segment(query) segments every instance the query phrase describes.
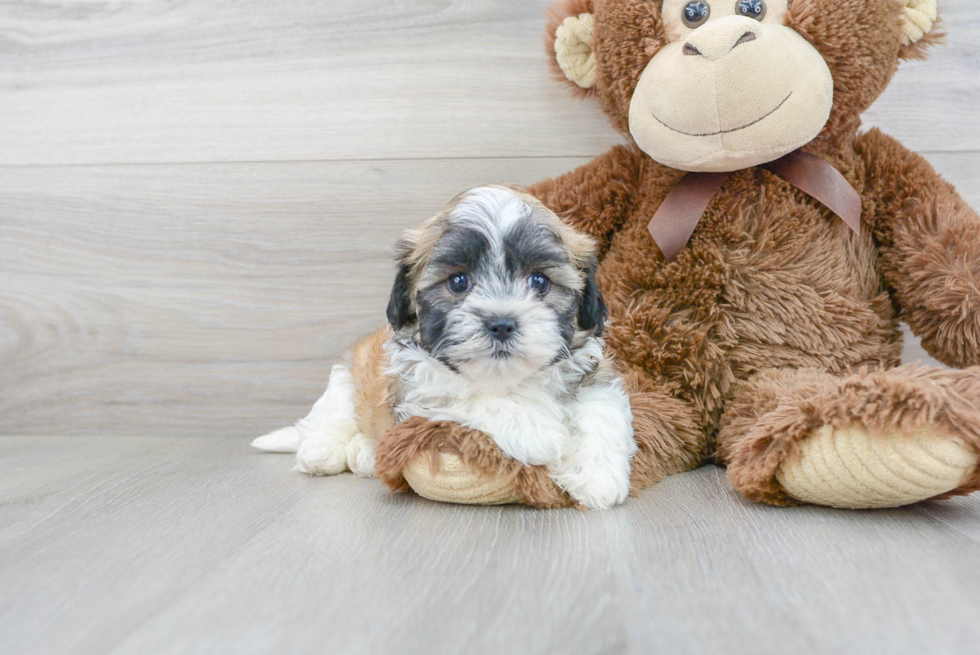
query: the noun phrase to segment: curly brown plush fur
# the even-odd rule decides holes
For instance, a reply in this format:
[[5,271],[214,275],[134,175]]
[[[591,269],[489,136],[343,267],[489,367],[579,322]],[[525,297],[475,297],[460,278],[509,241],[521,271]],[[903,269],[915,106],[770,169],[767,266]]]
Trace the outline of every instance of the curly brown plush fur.
[[[570,224],[597,239],[600,247],[599,281],[611,314],[607,342],[626,374],[637,414],[635,425],[640,451],[634,463],[634,489],[643,488],[670,474],[712,459],[728,466],[731,483],[747,498],[775,504],[795,503],[780,488],[774,472],[817,427],[851,421],[873,431],[933,427],[938,434],[953,435],[980,452],[980,367],[954,372],[898,369],[902,345],[899,322],[906,319],[930,354],[952,367],[980,365],[980,218],[924,160],[877,130],[859,135],[860,114],[884,91],[902,59],[919,58],[939,37],[934,33],[915,44],[902,46],[902,0],[794,0],[785,21],[820,52],[834,77],[834,100],[830,118],[821,134],[803,149],[833,164],[863,197],[862,233],[858,236],[819,203],[762,167],[735,171],[708,208],[688,245],[673,262],[666,262],[647,230],[647,223],[684,173],[656,163],[630,140],[566,175],[536,184],[529,190]],[[628,109],[641,72],[664,43],[659,0],[564,0],[552,12],[545,40],[553,45],[555,30],[565,16],[590,11],[595,19],[596,86],[587,93],[598,101],[615,127],[629,137]],[[980,486],[979,472],[951,494],[969,493]]]

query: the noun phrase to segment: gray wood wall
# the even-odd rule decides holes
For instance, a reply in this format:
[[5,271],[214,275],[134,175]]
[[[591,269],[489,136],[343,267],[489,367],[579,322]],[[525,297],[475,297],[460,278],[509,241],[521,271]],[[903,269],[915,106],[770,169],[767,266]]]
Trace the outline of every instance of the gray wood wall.
[[[529,182],[569,170],[620,141],[594,105],[575,101],[550,79],[541,44],[545,0],[364,0],[304,1],[0,0],[0,434],[254,435],[296,419],[321,392],[330,366],[356,337],[380,324],[392,271],[388,254],[399,231],[428,217],[463,188],[491,181]],[[924,154],[980,208],[980,4],[970,0],[942,1],[949,42],[927,61],[906,64],[891,87],[865,118]]]

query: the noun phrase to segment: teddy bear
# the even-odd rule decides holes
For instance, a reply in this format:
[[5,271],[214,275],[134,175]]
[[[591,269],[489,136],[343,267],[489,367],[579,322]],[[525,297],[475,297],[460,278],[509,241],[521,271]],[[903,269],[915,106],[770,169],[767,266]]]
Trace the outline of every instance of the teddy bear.
[[[556,76],[580,97],[594,99],[627,141],[570,173],[535,184],[528,190],[570,224],[599,243],[598,281],[609,310],[606,341],[630,394],[638,451],[631,464],[634,493],[668,476],[711,462],[725,467],[732,486],[746,499],[778,506],[813,504],[842,508],[894,507],[970,493],[980,486],[980,218],[925,160],[877,129],[861,132],[860,115],[880,96],[903,60],[918,59],[939,40],[936,0],[564,0],[551,8],[545,41]],[[378,448],[376,472],[390,487],[449,502],[565,507],[574,503],[540,469],[507,459],[486,436],[462,426],[412,418],[391,430]],[[901,321],[907,322],[927,352],[952,369],[901,366]]]

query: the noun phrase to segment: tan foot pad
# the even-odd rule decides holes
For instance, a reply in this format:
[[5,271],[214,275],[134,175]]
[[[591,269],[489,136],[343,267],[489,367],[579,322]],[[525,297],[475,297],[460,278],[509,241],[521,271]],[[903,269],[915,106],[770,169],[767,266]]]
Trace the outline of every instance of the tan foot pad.
[[836,429],[825,425],[801,444],[798,456],[783,463],[776,473],[776,478],[788,495],[805,502],[832,507],[853,509],[899,507],[928,499],[955,490],[976,467],[979,456],[960,440],[924,430],[911,434],[895,431],[877,435],[869,434],[864,428],[855,426]]
[[450,454],[440,453],[438,471],[434,476],[431,471],[429,456],[425,454],[414,457],[408,462],[403,471],[403,476],[417,494],[430,500],[449,503],[477,505],[500,505],[520,502],[522,497],[514,482],[507,479],[486,478],[469,471],[458,457]]

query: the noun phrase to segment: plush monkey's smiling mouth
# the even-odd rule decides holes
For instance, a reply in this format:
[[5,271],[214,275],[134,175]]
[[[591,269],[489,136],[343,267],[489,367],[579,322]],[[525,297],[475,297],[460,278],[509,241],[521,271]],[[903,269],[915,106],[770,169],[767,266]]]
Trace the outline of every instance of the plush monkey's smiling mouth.
[[783,106],[784,106],[793,94],[791,91],[777,106],[765,115],[746,124],[732,129],[706,133],[691,133],[682,131],[671,126],[662,120],[655,114],[651,112],[651,114],[655,120],[665,127],[673,131],[687,136],[696,137],[702,137],[715,136],[734,132],[746,129],[759,123],[772,115]]

